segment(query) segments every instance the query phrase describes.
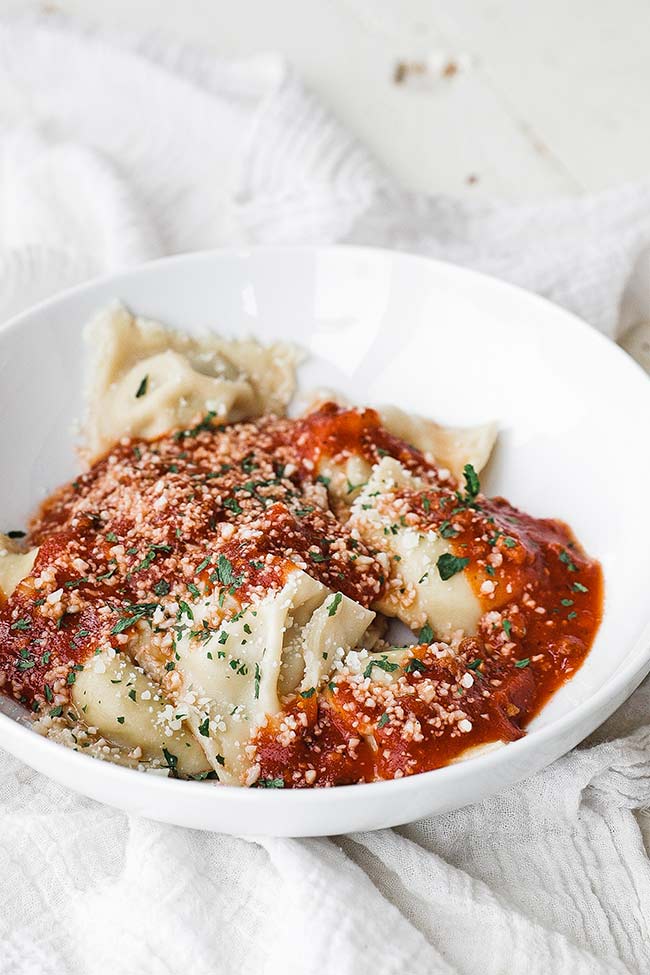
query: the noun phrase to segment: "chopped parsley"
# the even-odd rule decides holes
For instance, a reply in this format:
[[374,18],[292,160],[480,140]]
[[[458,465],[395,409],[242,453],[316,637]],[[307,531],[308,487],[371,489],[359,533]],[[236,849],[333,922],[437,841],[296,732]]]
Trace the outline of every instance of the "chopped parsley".
[[236,576],[230,561],[223,553],[219,553],[217,563],[216,574],[219,581],[226,586],[233,586],[238,587],[242,583],[243,575]]
[[509,639],[511,635],[511,627],[512,625],[510,620],[504,619],[502,622],[502,626],[507,638]]
[[464,466],[463,471],[466,487],[466,495],[469,500],[473,500],[480,492],[480,483],[479,478],[472,464],[469,463]]
[[162,748],[162,749],[166,764],[170,771],[170,775],[173,777],[178,777],[177,764],[178,766],[178,758],[165,747]]
[[308,699],[312,697],[315,693],[315,687],[312,687],[307,690],[303,692],[300,693],[301,698],[306,699]]
[[189,437],[193,437],[204,431],[210,431],[214,428],[212,422],[216,415],[215,411],[209,411],[201,421],[194,427],[189,429],[177,431],[174,435],[174,439],[178,442],[183,440]]
[[29,629],[32,624],[32,620],[28,617],[23,617],[11,624],[10,629],[15,630],[24,631]]
[[359,489],[365,486],[366,482],[362,482],[358,484],[353,484],[348,478],[347,483],[347,489],[346,494],[350,494]]
[[328,556],[324,555],[320,552],[315,552],[309,551],[309,555],[312,561],[316,563],[320,563],[324,562],[328,560]]
[[260,779],[255,783],[256,787],[261,788],[284,788],[285,783],[283,778],[279,777],[277,778],[266,778]]
[[405,669],[407,673],[422,672],[426,671],[426,665],[420,660],[416,657],[414,657],[409,660],[407,665]]
[[440,577],[444,582],[463,570],[468,565],[470,561],[468,557],[458,557],[448,553],[444,553],[437,559],[437,566]]
[[141,398],[146,394],[148,385],[148,375],[145,375],[142,379],[135,394],[135,398]]
[[172,546],[165,544],[155,544],[150,547],[145,557],[135,569],[136,572],[148,569],[156,559],[158,552],[163,552],[168,553],[172,551]]
[[578,571],[576,566],[567,552],[563,549],[560,553],[559,557],[560,561],[564,563],[567,567],[569,571],[574,572]]
[[115,566],[108,570],[107,572],[97,576],[97,581],[102,581],[107,580],[113,577],[117,571],[117,567]]
[[254,683],[254,696],[256,700],[259,699],[260,688],[261,674],[260,668],[258,663],[255,664]]
[[385,672],[391,673],[399,669],[397,664],[388,660],[386,656],[384,656],[379,659],[370,661],[366,667],[363,674],[364,678],[371,678],[373,667],[377,667]]
[[204,720],[200,723],[198,729],[200,734],[205,737],[209,737],[209,716],[206,716]]
[[515,662],[515,667],[521,669],[527,667],[530,663],[530,658],[525,658]]
[[161,579],[154,585],[153,590],[155,594],[162,597],[169,594],[171,587],[168,581]]
[[381,716],[377,724],[377,728],[380,729],[384,727],[385,725],[389,723],[390,719],[389,715],[385,711]]
[[455,538],[458,534],[451,524],[449,520],[445,520],[439,525],[438,532],[442,538],[448,539]]
[[328,617],[333,617],[336,613],[339,606],[342,600],[342,594],[338,591],[334,596],[328,607]]
[[420,630],[418,636],[418,640],[420,644],[425,644],[429,645],[433,642],[434,635],[433,631],[430,625],[427,622]]
[[186,601],[180,600],[178,606],[179,604],[179,609],[177,613],[177,617],[180,621],[183,615],[186,615],[189,620],[194,621],[194,615],[192,610]]
[[118,634],[134,625],[142,619],[151,617],[159,605],[156,603],[143,603],[139,604],[127,604],[124,608],[127,614],[119,619],[110,632],[113,634]]

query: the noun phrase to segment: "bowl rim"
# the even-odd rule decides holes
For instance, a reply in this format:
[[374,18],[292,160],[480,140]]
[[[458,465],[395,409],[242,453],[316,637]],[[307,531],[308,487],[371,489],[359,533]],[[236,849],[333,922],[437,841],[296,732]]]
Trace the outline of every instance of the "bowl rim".
[[[79,779],[83,780],[84,769],[93,770],[129,792],[129,785],[148,790],[154,795],[195,801],[201,794],[205,803],[284,804],[294,802],[314,805],[405,797],[437,783],[448,787],[466,778],[469,767],[497,781],[497,771],[586,721],[589,728],[581,741],[620,706],[619,697],[623,692],[625,701],[650,669],[650,614],[641,632],[628,651],[626,658],[610,679],[567,713],[502,748],[498,748],[457,763],[397,779],[324,788],[300,789],[258,789],[239,786],[215,788],[218,784],[177,779],[124,767],[83,754],[44,737],[19,719],[0,713],[0,732],[7,731],[47,764],[49,757],[79,773]],[[326,245],[279,244],[211,248],[163,257],[102,275],[57,293],[41,301],[0,324],[0,343],[5,332],[20,329],[35,315],[115,282],[167,267],[226,258],[248,259],[253,255],[277,255],[338,253],[432,265],[445,274],[475,280],[482,286],[509,292],[523,301],[537,305],[565,318],[567,327],[581,332],[586,341],[602,345],[629,373],[630,381],[644,383],[650,409],[650,381],[639,364],[613,341],[574,314],[542,296],[494,276],[439,259],[389,248],[342,244]],[[196,789],[211,784],[213,788]]]

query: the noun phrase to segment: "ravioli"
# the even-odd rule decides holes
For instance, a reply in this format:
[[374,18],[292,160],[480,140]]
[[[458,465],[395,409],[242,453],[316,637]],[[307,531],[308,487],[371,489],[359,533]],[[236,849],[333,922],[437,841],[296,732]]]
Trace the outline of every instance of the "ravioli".
[[[361,639],[375,615],[340,593],[333,593],[301,570],[293,571],[281,590],[242,610],[211,631],[207,639],[193,640],[186,632],[175,646],[175,670],[182,682],[177,694],[177,705],[187,710],[189,722],[221,781],[234,783],[244,781],[251,764],[247,755],[247,746],[257,729],[271,716],[282,711],[284,697],[295,692],[313,696],[338,659]],[[193,625],[197,632],[214,607],[207,601],[193,607]]]
[[93,657],[77,672],[70,695],[81,721],[113,744],[130,752],[137,751],[142,762],[155,764],[187,776],[197,776],[210,770],[211,766],[187,725],[185,714],[166,699],[159,685],[147,677],[142,669],[134,665],[125,654],[106,651]]
[[32,548],[27,551],[23,551],[14,540],[5,535],[0,535],[0,599],[8,599],[13,593],[21,581],[30,575],[38,552],[38,548]]
[[152,321],[134,317],[120,304],[101,313],[87,328],[85,338],[90,351],[90,367],[87,378],[87,415],[85,427],[86,450],[91,458],[98,456],[122,438],[135,436],[154,438],[176,427],[190,426],[197,415],[210,413],[221,422],[234,422],[266,413],[283,412],[293,393],[297,351],[285,343],[276,343],[265,348],[253,340],[225,340],[211,334],[197,338],[171,331]]
[[441,556],[454,554],[452,542],[432,531],[425,531],[408,525],[403,514],[396,511],[392,504],[395,495],[404,489],[416,492],[424,487],[423,481],[409,473],[396,459],[386,457],[376,467],[352,506],[350,523],[366,543],[390,552],[390,573],[387,590],[374,607],[388,616],[396,617],[416,632],[427,623],[439,639],[448,639],[454,631],[461,630],[468,634],[475,633],[482,609],[467,575],[461,571],[444,581],[437,567]]
[[[345,424],[347,437],[326,438],[318,453],[317,473],[328,485],[328,491],[339,514],[343,516],[369,477],[374,461],[386,454],[386,434],[401,444],[403,457],[403,448],[413,447],[431,464],[437,466],[437,473],[446,472],[458,481],[462,481],[463,471],[469,463],[478,474],[486,466],[497,439],[497,427],[495,423],[466,427],[444,426],[430,419],[389,406],[380,407],[377,411],[370,410],[360,411],[351,408],[345,399],[328,394],[327,398],[313,397],[306,419],[307,426],[316,417],[315,430],[320,435],[329,431],[318,422],[319,415],[326,415],[334,407],[338,409],[337,422]],[[373,445],[379,456],[371,457]]]
[[382,406],[379,411],[383,425],[391,433],[415,447],[441,467],[449,469],[457,480],[461,480],[465,466],[470,464],[477,473],[481,472],[488,462],[497,438],[497,427],[494,422],[470,427],[447,427],[415,414],[405,412],[394,406]]

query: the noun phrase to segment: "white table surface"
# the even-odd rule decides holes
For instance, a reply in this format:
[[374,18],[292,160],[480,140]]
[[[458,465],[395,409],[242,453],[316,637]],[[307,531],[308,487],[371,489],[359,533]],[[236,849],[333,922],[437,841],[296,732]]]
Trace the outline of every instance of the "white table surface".
[[[236,58],[267,51],[280,51],[294,65],[301,77],[404,185],[417,190],[496,197],[517,202],[602,190],[649,177],[650,147],[646,119],[650,95],[650,2],[646,0],[365,0],[35,0],[0,0],[0,16],[68,15],[83,24],[123,32],[147,30],[207,47],[223,58]],[[621,341],[650,373],[650,323],[644,323]],[[405,80],[396,82],[400,64],[407,66]]]
[[[403,182],[414,189],[497,195],[514,201],[605,188],[646,176],[650,168],[650,143],[645,122],[650,92],[650,2],[641,0],[429,0],[186,0],[0,0],[0,16],[34,10],[69,13],[88,23],[120,29],[151,29],[209,46],[220,56],[235,57],[267,50],[281,50],[320,96]],[[399,62],[416,63],[428,60],[435,68],[425,79],[395,84],[394,73]],[[451,62],[459,67],[452,77],[439,77],[439,67]]]

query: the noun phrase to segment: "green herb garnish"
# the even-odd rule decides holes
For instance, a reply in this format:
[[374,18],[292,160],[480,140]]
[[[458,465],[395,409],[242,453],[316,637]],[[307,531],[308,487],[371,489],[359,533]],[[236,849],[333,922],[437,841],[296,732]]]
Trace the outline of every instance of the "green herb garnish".
[[11,624],[10,629],[13,630],[24,631],[29,629],[32,624],[32,620],[28,617],[23,617]]
[[448,539],[455,538],[458,534],[451,524],[449,520],[445,520],[439,525],[438,532],[442,538]]
[[430,645],[434,638],[434,634],[431,627],[427,622],[420,630],[418,636],[418,640],[420,644],[425,644]]
[[333,617],[336,613],[339,606],[342,600],[342,594],[338,591],[334,596],[328,607],[328,617]]
[[472,500],[480,493],[480,483],[479,478],[472,464],[469,463],[464,466],[463,471],[466,487],[466,494],[468,499]]
[[390,661],[384,656],[377,660],[373,660],[368,663],[363,674],[364,678],[371,678],[372,668],[376,667],[388,673],[395,672],[398,668],[398,664]]
[[448,553],[444,553],[437,559],[437,566],[440,577],[443,581],[446,581],[464,569],[468,565],[470,561],[468,557],[458,557]]
[[422,672],[426,671],[426,665],[422,661],[415,657],[414,657],[409,660],[407,665],[405,669],[407,673]]
[[578,571],[576,566],[564,548],[560,553],[559,557],[560,561],[567,565],[568,570],[572,572]]
[[171,777],[178,777],[177,767],[178,763],[178,758],[165,747],[162,748],[162,749],[166,764],[170,771]]

